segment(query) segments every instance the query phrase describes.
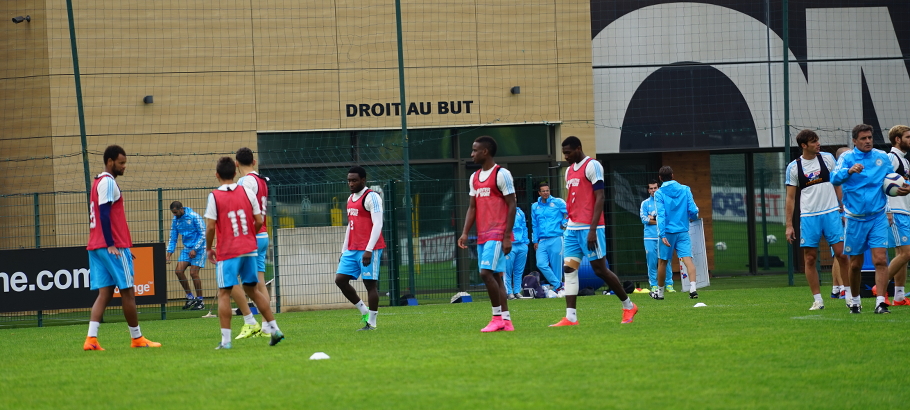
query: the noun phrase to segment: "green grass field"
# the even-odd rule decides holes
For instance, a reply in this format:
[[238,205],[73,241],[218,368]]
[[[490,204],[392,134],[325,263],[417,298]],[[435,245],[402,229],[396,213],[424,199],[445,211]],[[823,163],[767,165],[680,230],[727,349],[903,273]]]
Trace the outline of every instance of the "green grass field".
[[[750,408],[897,408],[910,400],[906,385],[910,377],[902,368],[910,319],[910,307],[894,307],[891,315],[873,315],[871,299],[866,299],[862,315],[850,315],[841,300],[826,299],[827,310],[808,312],[812,300],[806,286],[786,287],[786,276],[767,278],[719,278],[694,301],[682,293],[669,294],[665,301],[654,301],[645,294],[631,295],[641,309],[633,324],[620,325],[620,304],[612,295],[579,298],[579,327],[548,328],[564,314],[563,299],[522,300],[511,303],[516,332],[480,334],[490,315],[489,302],[382,308],[377,332],[357,332],[359,316],[354,309],[279,314],[278,322],[288,339],[271,348],[266,338],[235,341],[232,351],[215,351],[220,338],[217,319],[142,320],[144,335],[165,345],[158,349],[130,349],[127,330],[117,311],[108,312],[108,322],[101,325],[99,340],[107,351],[81,351],[87,325],[0,329],[0,344],[5,355],[0,380],[5,392],[0,409],[45,408],[313,408],[635,408],[652,407],[703,409]],[[332,359],[320,361],[307,360],[313,352],[326,352]],[[233,322],[235,336],[243,322],[237,317]],[[707,307],[693,308],[694,302],[705,302]]]

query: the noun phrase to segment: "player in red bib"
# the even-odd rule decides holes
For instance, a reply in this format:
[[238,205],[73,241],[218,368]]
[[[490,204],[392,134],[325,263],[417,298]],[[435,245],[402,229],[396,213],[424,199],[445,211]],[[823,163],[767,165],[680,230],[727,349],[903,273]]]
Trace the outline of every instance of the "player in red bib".
[[143,337],[139,326],[133,284],[133,258],[129,249],[132,245],[130,233],[126,220],[123,197],[115,178],[124,173],[127,161],[125,151],[120,146],[112,145],[107,147],[103,155],[105,171],[95,178],[90,195],[90,231],[87,248],[89,255],[90,281],[92,290],[100,290],[92,309],[88,333],[84,345],[84,350],[103,350],[97,340],[98,331],[105,309],[113,297],[115,285],[120,290],[123,313],[126,319],[132,339],[131,347],[161,347],[160,343],[153,342]]
[[[241,283],[244,290],[262,312],[265,322],[264,331],[270,334],[270,345],[275,345],[284,339],[272,313],[267,296],[259,292],[256,286],[258,279],[256,271],[257,248],[256,233],[261,227],[263,221],[257,199],[241,186],[233,182],[236,172],[236,165],[230,157],[223,157],[217,162],[216,177],[222,186],[210,193],[206,210],[204,216],[206,220],[206,244],[209,261],[216,265],[216,280],[218,288],[218,314],[221,327],[221,342],[215,349],[228,349],[232,348],[230,323],[232,314],[230,303],[232,288]],[[213,247],[216,236],[218,241],[217,254]]]
[[[379,301],[378,284],[382,254],[385,244],[382,233],[383,221],[382,200],[378,193],[366,187],[366,172],[362,167],[356,166],[349,169],[347,180],[351,193],[347,201],[348,222],[344,241],[335,280],[336,285],[344,295],[360,312],[363,326],[360,330],[376,330]],[[368,308],[363,302],[349,281],[362,277],[368,298]]]
[[467,248],[468,234],[472,226],[477,225],[478,260],[481,277],[484,282],[492,304],[493,318],[480,332],[514,331],[508,307],[505,286],[502,276],[506,269],[506,255],[510,253],[512,246],[512,229],[516,212],[515,191],[512,177],[509,171],[497,165],[494,159],[497,149],[496,141],[490,136],[480,136],[473,142],[471,156],[475,164],[481,164],[482,169],[473,173],[469,181],[470,201],[462,234],[458,241],[458,246],[463,249]]
[[[256,234],[257,250],[257,266],[258,282],[256,286],[259,292],[268,298],[269,294],[265,284],[265,265],[269,244],[267,212],[268,192],[267,179],[254,170],[256,161],[250,148],[243,147],[238,149],[235,156],[237,171],[242,176],[238,179],[237,184],[244,187],[245,191],[252,193],[260,207],[263,219],[263,224]],[[252,337],[269,337],[268,333],[262,331],[263,326],[256,321],[248,304],[243,290],[236,286],[232,292],[232,297],[241,312],[245,323],[236,339],[242,339]]]
[[638,310],[637,306],[630,300],[617,276],[607,268],[605,259],[606,247],[603,212],[604,206],[604,178],[602,164],[584,154],[580,140],[571,135],[562,142],[562,152],[569,166],[566,172],[566,186],[568,190],[568,196],[566,200],[569,220],[564,236],[564,260],[566,316],[551,327],[578,325],[576,301],[579,288],[578,269],[583,257],[588,258],[595,274],[606,282],[623,304],[623,317],[621,323],[631,323]]

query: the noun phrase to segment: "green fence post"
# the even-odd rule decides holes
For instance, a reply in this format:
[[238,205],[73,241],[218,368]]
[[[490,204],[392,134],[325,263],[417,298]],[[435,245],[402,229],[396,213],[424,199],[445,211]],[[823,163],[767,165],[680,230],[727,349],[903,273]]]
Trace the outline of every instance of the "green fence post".
[[[789,162],[791,158],[790,145],[790,128],[789,75],[789,5],[788,0],[782,0],[782,22],[783,86],[784,121],[783,129],[785,160]],[[787,247],[788,251],[788,286],[794,286],[794,247],[796,243]]]
[[[157,195],[158,211],[157,215],[158,221],[158,228],[159,232],[158,241],[163,244],[164,240],[164,218],[162,217],[163,213],[163,201],[162,188],[158,187],[157,190]],[[166,302],[161,304],[161,320],[166,320]]]
[[[400,290],[400,275],[401,255],[398,225],[397,211],[393,206],[389,206],[390,224],[390,241],[386,244],[389,248],[390,272],[390,306],[399,306]],[[388,196],[390,205],[394,204],[396,200],[396,180],[389,180],[389,194]]]
[[764,270],[769,270],[769,262],[767,225],[765,190],[765,186],[764,169],[759,170],[760,190],[762,213],[762,235],[763,239],[764,261]]
[[[272,238],[269,239],[272,246],[273,262],[273,285],[276,303],[275,313],[281,313],[281,302],[279,272],[278,234],[279,224],[279,218],[274,216],[271,218],[272,232]],[[274,209],[275,204],[270,204]]]
[[[34,214],[35,236],[35,248],[41,248],[40,237],[40,211],[39,194],[34,192],[33,196]],[[40,309],[37,313],[38,327],[43,327],[43,313]]]

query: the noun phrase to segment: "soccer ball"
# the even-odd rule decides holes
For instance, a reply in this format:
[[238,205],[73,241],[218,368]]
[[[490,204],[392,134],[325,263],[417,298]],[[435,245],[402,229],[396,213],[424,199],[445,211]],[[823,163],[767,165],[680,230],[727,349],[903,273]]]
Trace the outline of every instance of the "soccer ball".
[[899,188],[905,184],[905,179],[896,173],[888,173],[883,182],[883,190],[886,195],[893,197],[897,196],[897,192]]
[[726,243],[721,241],[722,242],[718,242],[715,244],[715,248],[719,251],[724,251],[727,249],[727,245]]
[[777,242],[777,239],[775,235],[768,235],[766,238],[766,242],[770,244],[773,244]]

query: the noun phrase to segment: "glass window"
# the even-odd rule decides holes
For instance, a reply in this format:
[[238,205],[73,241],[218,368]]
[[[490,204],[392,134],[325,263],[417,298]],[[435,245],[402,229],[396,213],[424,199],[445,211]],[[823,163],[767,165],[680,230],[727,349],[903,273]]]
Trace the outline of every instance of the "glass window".
[[479,136],[488,135],[494,138],[497,143],[497,150],[496,157],[527,155],[549,155],[549,125],[522,125],[515,126],[486,127],[463,129],[458,130],[460,154],[462,158],[470,158],[473,141]]

